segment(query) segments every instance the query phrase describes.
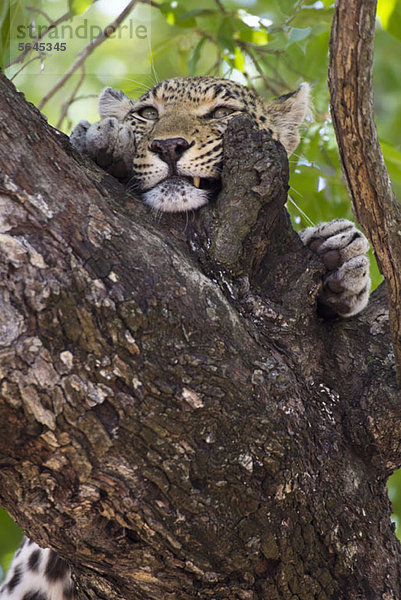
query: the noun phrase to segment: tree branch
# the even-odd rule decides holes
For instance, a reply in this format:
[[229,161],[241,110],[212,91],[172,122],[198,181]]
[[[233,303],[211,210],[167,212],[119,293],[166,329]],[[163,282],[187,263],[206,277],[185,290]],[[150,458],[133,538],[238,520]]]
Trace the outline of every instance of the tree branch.
[[[129,197],[125,188],[86,158],[73,151],[67,138],[50,127],[4,77],[0,77],[0,158],[2,166],[0,196],[0,500],[32,538],[55,549],[70,562],[81,586],[80,598],[125,600],[256,600],[318,597],[339,599],[401,597],[401,552],[389,521],[390,509],[383,481],[389,470],[401,462],[399,413],[383,300],[378,293],[361,319],[324,323],[313,311],[322,266],[293,233],[282,206],[287,171],[281,147],[240,120],[233,124],[228,137],[235,150],[225,148],[225,174],[221,198],[192,215],[169,214],[158,223],[139,199]],[[242,142],[250,148],[243,163],[238,161]],[[239,182],[252,187],[238,193]],[[233,219],[233,233],[224,219]]]
[[[41,31],[41,34],[35,37],[36,41],[38,42],[46,36],[46,35],[60,24],[70,18],[70,12],[68,11],[55,20],[50,23],[48,27]],[[32,52],[31,45],[26,45],[25,49],[13,60],[5,66],[6,70],[16,63],[22,62],[25,57],[28,53]],[[19,69],[13,76],[13,78],[19,73],[22,69]],[[39,12],[38,8],[32,8],[31,6],[30,10],[35,10]],[[40,58],[35,56],[34,59]]]
[[130,13],[136,4],[142,0],[131,0],[121,13],[96,37],[79,52],[73,64],[69,67],[65,73],[47,93],[42,99],[38,105],[39,110],[42,110],[44,106],[49,100],[65,83],[77,69],[83,65],[89,55],[101,44],[110,37]]
[[399,386],[401,382],[401,207],[395,198],[380,148],[374,119],[372,85],[373,44],[375,24],[376,0],[337,0],[334,15],[330,45],[330,62],[329,79],[333,122],[337,138],[342,169],[348,185],[355,217],[372,243],[378,263],[387,285],[393,345]]

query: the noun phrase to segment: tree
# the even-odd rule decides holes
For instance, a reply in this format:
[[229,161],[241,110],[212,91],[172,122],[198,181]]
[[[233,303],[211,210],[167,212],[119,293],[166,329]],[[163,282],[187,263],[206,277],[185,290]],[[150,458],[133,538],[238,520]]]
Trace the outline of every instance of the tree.
[[[1,298],[0,494],[1,502],[36,541],[52,547],[73,564],[83,598],[321,599],[400,598],[400,549],[391,524],[384,480],[400,463],[400,407],[383,285],[375,293],[366,312],[350,321],[321,321],[314,308],[322,273],[321,263],[302,246],[284,211],[289,168],[282,148],[242,118],[233,122],[226,136],[223,189],[215,206],[208,206],[189,218],[183,215],[165,216],[159,224],[119,183],[73,151],[65,137],[48,126],[2,76],[0,102],[3,123],[0,148],[2,171]],[[370,46],[373,2],[359,24]],[[397,213],[386,227],[390,232],[398,230]],[[344,29],[334,29],[333,47]],[[342,89],[334,75],[333,90]],[[389,290],[397,289],[388,276]]]

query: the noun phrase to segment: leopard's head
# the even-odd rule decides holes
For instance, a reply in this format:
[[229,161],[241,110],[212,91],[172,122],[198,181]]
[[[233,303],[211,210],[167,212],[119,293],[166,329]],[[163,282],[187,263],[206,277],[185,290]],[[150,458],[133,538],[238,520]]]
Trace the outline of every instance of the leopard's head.
[[152,88],[136,101],[130,100],[121,92],[106,88],[99,98],[99,110],[101,118],[115,117],[121,122],[131,126],[135,137],[137,151],[133,162],[134,182],[144,201],[154,209],[168,212],[185,211],[198,208],[206,203],[219,189],[223,155],[223,136],[230,120],[241,113],[248,114],[260,129],[271,131],[275,139],[280,140],[289,156],[299,144],[299,128],[308,110],[309,86],[303,83],[297,91],[268,102],[243,85],[216,77],[195,77],[191,78],[176,78],[163,81]]

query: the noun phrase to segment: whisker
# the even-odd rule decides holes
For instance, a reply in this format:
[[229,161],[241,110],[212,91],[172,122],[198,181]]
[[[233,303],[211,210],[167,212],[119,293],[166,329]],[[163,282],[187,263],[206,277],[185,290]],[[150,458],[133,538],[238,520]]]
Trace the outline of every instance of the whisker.
[[188,224],[189,224],[189,211],[185,211],[185,225],[183,231],[183,233],[186,233]]
[[150,60],[151,64],[152,74],[154,78],[154,83],[156,84],[160,82],[160,80],[157,73],[153,57],[153,53],[149,38],[147,38],[149,51]]
[[154,213],[154,221],[158,224],[160,224],[161,220],[162,220],[163,212],[160,208],[153,208],[152,206],[152,210]]
[[133,176],[127,183],[126,187],[127,191],[132,192],[136,192],[140,194],[141,193],[141,189],[140,184]]
[[296,208],[309,223],[313,226],[315,226],[315,224],[306,214],[302,209],[298,206],[290,195],[288,195],[288,199]]

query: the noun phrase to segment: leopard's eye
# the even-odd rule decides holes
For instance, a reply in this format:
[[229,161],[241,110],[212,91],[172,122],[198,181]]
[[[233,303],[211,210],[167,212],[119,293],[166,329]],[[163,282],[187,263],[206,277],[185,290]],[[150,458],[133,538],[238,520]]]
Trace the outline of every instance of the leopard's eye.
[[138,110],[138,114],[144,118],[148,120],[154,120],[158,119],[158,113],[157,109],[151,106],[146,106]]
[[217,118],[217,119],[226,117],[234,112],[234,109],[227,107],[226,107],[220,106],[222,107],[218,107],[211,112],[208,116],[211,118]]

